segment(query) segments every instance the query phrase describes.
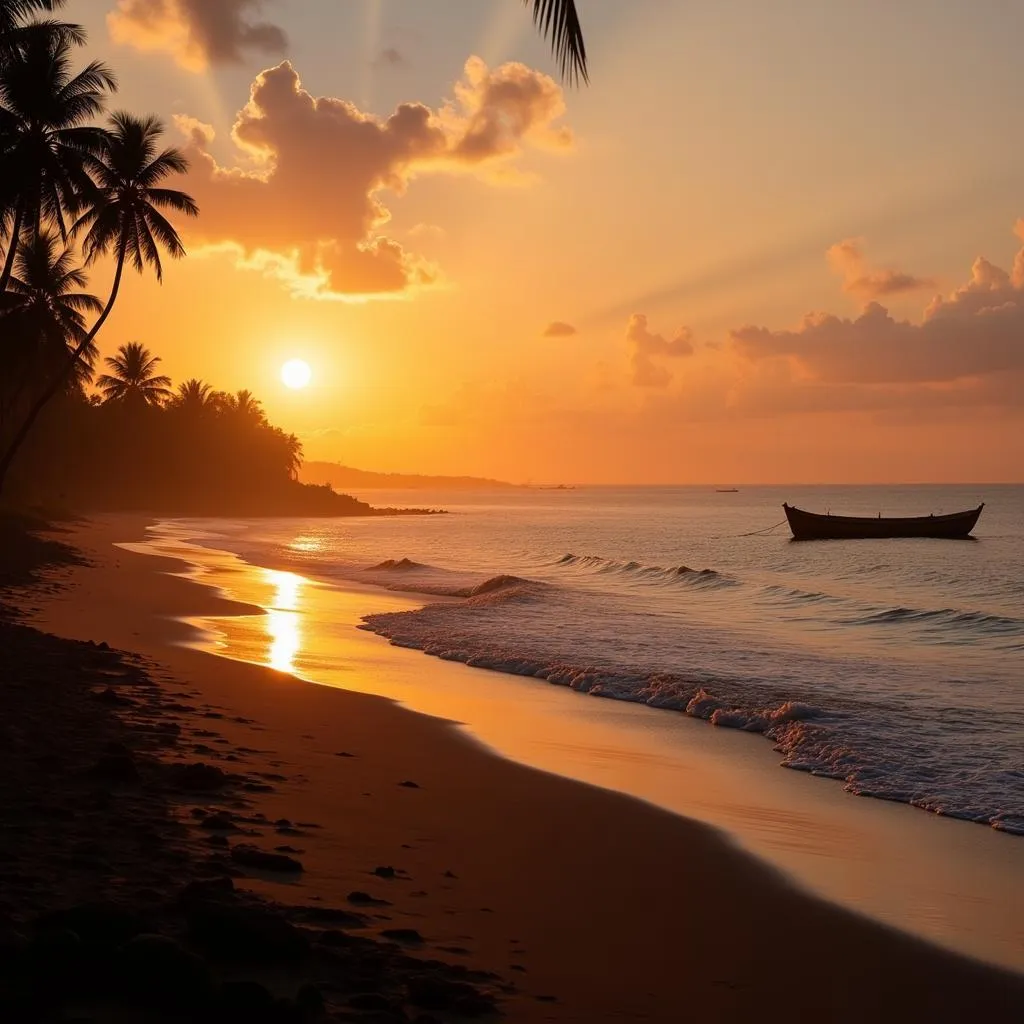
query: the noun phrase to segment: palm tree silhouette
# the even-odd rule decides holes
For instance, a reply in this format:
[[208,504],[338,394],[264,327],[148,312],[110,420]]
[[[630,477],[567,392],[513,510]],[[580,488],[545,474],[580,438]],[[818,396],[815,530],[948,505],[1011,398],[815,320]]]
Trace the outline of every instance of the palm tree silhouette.
[[550,40],[553,52],[559,64],[562,77],[576,83],[588,81],[587,55],[581,26],[574,0],[524,0],[524,4],[531,7],[535,23],[545,37]]
[[60,378],[53,380],[33,404],[0,461],[0,490],[16,454],[28,436],[38,416],[71,375],[111,313],[118,296],[127,260],[141,273],[151,265],[162,282],[161,246],[175,259],[186,253],[174,226],[160,212],[163,208],[195,217],[199,210],[193,199],[185,193],[159,186],[167,176],[185,172],[189,163],[178,149],[157,150],[164,128],[158,118],[140,118],[123,112],[113,115],[98,154],[89,157],[87,167],[96,182],[87,192],[88,208],[74,226],[73,233],[86,232],[82,248],[88,264],[113,251],[117,261],[110,297],[93,326],[71,355]]
[[101,375],[96,382],[106,402],[130,403],[140,406],[160,406],[170,395],[171,378],[156,373],[156,369],[162,360],[153,354],[140,342],[130,342],[119,347],[116,356],[106,358],[105,362],[112,373]]
[[171,402],[172,407],[188,412],[199,413],[214,408],[214,394],[210,385],[197,378],[192,378],[178,385],[177,391]]
[[[21,360],[40,373],[37,378],[44,380],[61,372],[71,353],[86,337],[86,313],[99,313],[103,306],[98,298],[83,291],[88,282],[84,268],[76,264],[74,251],[63,245],[53,233],[43,232],[27,242],[19,251],[8,291],[3,297],[4,324],[17,344],[10,346],[7,359]],[[96,352],[94,344],[87,347],[76,367],[75,384],[83,384],[90,380]]]
[[248,389],[238,390],[235,394],[222,394],[220,398],[222,407],[224,411],[241,422],[253,424],[262,424],[266,422],[266,418],[262,405]]
[[25,229],[37,235],[44,220],[54,223],[64,239],[68,235],[64,212],[74,212],[92,183],[86,167],[86,158],[101,151],[105,134],[102,128],[86,123],[103,110],[107,92],[117,88],[112,70],[95,60],[75,75],[72,64],[73,47],[65,32],[33,31],[16,44],[14,54],[7,53],[0,61],[0,180],[4,184],[0,199],[7,213],[4,218],[10,225],[6,258],[0,278],[0,294],[7,289]]

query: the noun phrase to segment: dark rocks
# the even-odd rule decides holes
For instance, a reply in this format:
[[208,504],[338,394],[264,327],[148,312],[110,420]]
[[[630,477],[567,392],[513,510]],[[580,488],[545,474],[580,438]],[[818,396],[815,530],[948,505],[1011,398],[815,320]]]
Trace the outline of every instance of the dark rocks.
[[496,1010],[496,1004],[492,998],[479,992],[468,984],[425,974],[410,979],[407,983],[408,1001],[418,1008],[435,1011],[447,1011],[470,1017],[483,1016]]
[[296,859],[285,854],[268,852],[248,844],[241,844],[231,848],[231,860],[245,867],[268,871],[284,873],[302,873],[304,868],[301,862]]
[[109,706],[126,707],[136,706],[134,701],[120,694],[113,688],[108,686],[104,689],[94,693],[94,699]]
[[406,780],[398,784],[402,788],[416,789],[420,788],[419,784],[414,781],[410,780]]
[[230,817],[225,812],[218,812],[204,817],[200,822],[199,827],[207,830],[228,832],[233,831],[238,831],[237,827]]
[[213,792],[223,789],[229,782],[228,776],[218,767],[201,762],[187,764],[175,764],[168,767],[172,785],[179,789],[191,792]]
[[354,1009],[365,1011],[389,1011],[394,1009],[392,1002],[378,992],[356,993],[348,999],[348,1005]]
[[105,782],[129,785],[138,783],[140,778],[139,770],[133,757],[129,753],[119,754],[106,754],[100,757],[87,774]]
[[216,959],[231,962],[267,965],[293,963],[303,960],[308,955],[309,945],[306,935],[280,914],[261,907],[241,905],[233,902],[211,902],[198,903],[189,909],[187,916],[190,938]]
[[386,879],[394,879],[396,876],[396,869],[391,866],[378,866],[372,872],[375,876]]
[[393,941],[413,945],[421,945],[424,941],[423,937],[417,930],[409,928],[392,928],[381,931],[382,936]]
[[223,898],[229,898],[234,895],[234,882],[230,877],[222,876],[213,878],[191,881],[181,892],[179,900],[182,904],[193,904]]
[[347,898],[349,902],[355,905],[376,906],[385,906],[390,905],[389,901],[377,898],[363,891],[354,891],[349,893]]

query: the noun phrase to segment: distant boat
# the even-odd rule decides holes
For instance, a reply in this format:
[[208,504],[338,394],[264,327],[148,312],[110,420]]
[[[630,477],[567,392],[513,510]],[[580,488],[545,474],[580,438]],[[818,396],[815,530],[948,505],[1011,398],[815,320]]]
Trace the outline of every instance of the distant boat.
[[718,493],[739,493],[739,488],[722,488],[715,491]]
[[974,528],[984,507],[984,503],[975,509],[946,515],[911,517],[855,517],[824,515],[808,512],[784,503],[784,510],[795,540],[913,538],[966,539]]

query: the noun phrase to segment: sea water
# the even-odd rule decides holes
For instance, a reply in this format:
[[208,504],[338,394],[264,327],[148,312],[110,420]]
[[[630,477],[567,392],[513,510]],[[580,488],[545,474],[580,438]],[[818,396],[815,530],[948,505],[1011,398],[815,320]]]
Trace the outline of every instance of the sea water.
[[[401,645],[491,671],[478,673],[480,687],[502,686],[502,673],[532,676],[588,695],[640,703],[724,727],[760,733],[776,748],[783,766],[836,780],[852,793],[881,797],[1024,836],[1024,486],[745,488],[734,494],[709,488],[507,489],[470,493],[370,492],[358,495],[379,506],[421,505],[448,509],[446,516],[353,519],[187,520],[172,525],[182,538],[328,583],[352,580],[422,596],[422,608],[367,616],[365,627]],[[783,500],[812,510],[865,515],[912,515],[958,511],[987,502],[973,540],[792,541],[783,521]]]

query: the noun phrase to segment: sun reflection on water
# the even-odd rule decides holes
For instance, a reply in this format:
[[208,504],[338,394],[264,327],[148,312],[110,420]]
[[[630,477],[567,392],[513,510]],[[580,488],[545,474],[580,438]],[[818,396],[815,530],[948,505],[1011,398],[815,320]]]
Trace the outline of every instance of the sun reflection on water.
[[275,590],[271,605],[267,610],[266,624],[270,642],[267,658],[267,664],[278,671],[292,673],[296,671],[295,660],[301,646],[301,626],[300,605],[301,589],[305,580],[296,574],[267,569],[264,577]]

